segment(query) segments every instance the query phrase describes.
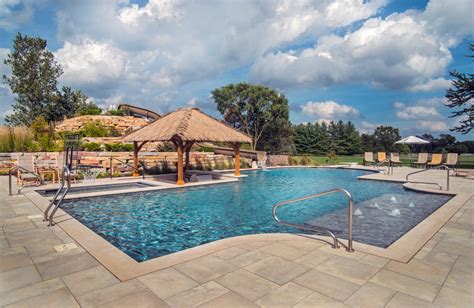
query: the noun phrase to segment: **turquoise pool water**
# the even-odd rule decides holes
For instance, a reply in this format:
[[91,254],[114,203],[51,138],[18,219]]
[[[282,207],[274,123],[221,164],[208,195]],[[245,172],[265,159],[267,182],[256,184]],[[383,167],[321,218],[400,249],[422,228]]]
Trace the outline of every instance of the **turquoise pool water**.
[[[253,171],[245,172],[248,176],[237,183],[233,183],[205,186],[87,198],[65,202],[62,206],[64,210],[137,261],[143,261],[189,248],[205,243],[224,238],[247,234],[282,232],[301,233],[301,231],[277,224],[272,217],[271,210],[275,203],[339,187],[345,188],[353,194],[355,204],[354,210],[358,215],[354,217],[354,239],[385,248],[450,199],[448,196],[414,192],[404,189],[400,184],[384,182],[358,180],[357,176],[368,174],[368,171],[334,169],[300,168],[289,168],[266,171]],[[332,195],[302,202],[282,208],[281,217],[288,221],[326,226],[343,231],[342,238],[345,234],[347,210],[347,202],[343,195]]]

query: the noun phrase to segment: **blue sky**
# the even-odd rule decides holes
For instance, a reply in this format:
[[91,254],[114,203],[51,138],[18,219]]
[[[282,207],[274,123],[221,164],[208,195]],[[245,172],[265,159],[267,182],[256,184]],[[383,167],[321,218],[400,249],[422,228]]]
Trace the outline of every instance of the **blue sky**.
[[[103,107],[124,102],[150,108],[165,113],[184,106],[196,106],[216,116],[217,112],[209,95],[214,88],[241,81],[264,84],[282,92],[289,98],[292,123],[313,121],[352,120],[362,132],[372,132],[377,125],[392,125],[400,128],[403,135],[429,133],[436,135],[449,132],[457,120],[448,118],[450,111],[443,105],[446,88],[450,86],[449,71],[455,69],[472,74],[472,60],[465,57],[474,27],[472,1],[461,0],[401,1],[376,0],[300,1],[273,0],[257,1],[246,0],[224,1],[165,1],[161,0],[137,1],[115,0],[94,1],[0,0],[0,58],[6,57],[16,32],[47,39],[49,48],[65,71],[59,83],[82,90]],[[14,97],[3,84],[0,88],[0,117],[10,112]],[[9,74],[8,68],[1,63],[0,74]],[[473,139],[469,136],[455,134],[460,139]]]

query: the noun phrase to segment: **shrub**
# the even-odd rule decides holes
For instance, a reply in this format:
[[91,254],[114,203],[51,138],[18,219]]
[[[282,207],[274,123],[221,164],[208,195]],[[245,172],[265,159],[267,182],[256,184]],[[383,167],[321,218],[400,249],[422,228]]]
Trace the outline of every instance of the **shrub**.
[[125,116],[125,112],[123,110],[117,109],[111,109],[107,111],[107,115],[108,114],[112,116]]
[[133,145],[131,144],[123,144],[121,145],[122,151],[130,152],[133,151]]
[[300,164],[306,166],[304,165],[308,165],[311,164],[311,160],[305,155],[301,158],[300,163]]
[[85,147],[86,151],[90,151],[94,152],[102,150],[101,149],[101,147],[99,143],[91,142],[84,144],[84,149]]
[[129,144],[117,143],[113,143],[115,144],[105,144],[105,148],[107,151],[114,152],[129,151],[133,151],[133,145]]
[[77,111],[76,112],[76,116],[89,115],[99,115],[102,113],[102,109],[98,107],[98,106],[91,102],[89,102],[79,107]]
[[217,160],[215,164],[215,169],[220,170],[226,169],[226,165],[225,162],[224,162],[221,160]]
[[98,121],[92,121],[85,123],[82,132],[83,136],[90,137],[107,137],[109,133],[109,132],[108,128]]
[[335,151],[330,151],[327,155],[328,159],[327,162],[333,162],[333,163],[337,161],[338,158]]

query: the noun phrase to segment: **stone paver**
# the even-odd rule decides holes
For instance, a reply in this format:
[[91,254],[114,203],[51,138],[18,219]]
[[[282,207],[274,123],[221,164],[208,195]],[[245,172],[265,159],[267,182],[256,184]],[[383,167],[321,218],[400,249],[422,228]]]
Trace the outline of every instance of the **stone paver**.
[[301,286],[292,282],[289,282],[256,301],[257,304],[262,307],[290,307],[296,304],[300,301],[313,293],[310,289]]
[[149,290],[145,290],[147,289],[131,294],[99,306],[97,307],[106,308],[112,308],[121,307],[125,308],[134,307],[147,307],[151,308],[158,307],[156,308],[166,307],[170,306]]
[[254,308],[258,307],[257,305],[243,297],[233,292],[228,292],[224,294],[197,307],[204,308],[220,308],[224,307],[241,308]]
[[359,287],[359,285],[353,283],[319,271],[315,270],[310,270],[310,271],[300,276],[293,281],[298,284],[318,292],[335,299],[340,301],[344,301],[354,293]]
[[439,291],[440,287],[437,285],[407,276],[383,269],[374,276],[371,280],[373,282],[413,296],[427,301],[433,301]]
[[252,301],[254,301],[263,296],[276,289],[280,286],[274,283],[245,270],[242,269],[237,271],[230,273],[215,280],[220,284],[230,290]]
[[10,308],[37,307],[80,307],[76,300],[69,291],[65,288],[61,288],[50,292],[36,296],[28,298],[23,300],[6,306]]
[[62,279],[72,293],[76,296],[80,296],[96,290],[104,288],[119,283],[119,280],[108,271],[101,266],[97,266],[90,269],[85,270],[70,274],[62,277]]
[[212,256],[204,256],[175,266],[175,268],[186,275],[190,277],[197,282],[204,283],[221,276],[233,271],[237,269],[237,267],[216,257]]
[[139,277],[138,280],[161,298],[165,299],[199,285],[200,284],[185,275],[172,268],[168,268],[160,271],[155,272]]
[[365,284],[352,295],[345,303],[357,307],[384,307],[387,302],[391,299],[396,292],[395,290],[375,284],[369,282]]
[[286,283],[300,275],[309,269],[297,263],[292,262],[278,257],[269,257],[250,265],[244,268],[264,278],[274,282],[278,284],[282,285]]
[[[27,216],[40,214],[39,209],[23,196],[7,197],[5,178],[0,178],[0,195],[6,202],[0,203],[0,306],[13,307],[116,307],[340,307],[472,307],[474,303],[474,198],[470,199],[424,246],[407,264],[360,252],[348,253],[342,249],[332,249],[329,245],[303,237],[292,240],[262,240],[240,244],[151,273],[124,282],[120,281],[93,257],[79,245],[74,249],[58,253],[53,246],[75,241],[59,227],[50,228],[40,219],[29,220]],[[453,187],[458,186],[465,190],[467,184],[460,185],[459,179],[453,179]]]
[[193,307],[198,306],[214,299],[230,291],[212,280],[211,281],[206,283],[174,296],[165,300],[169,305],[173,307]]

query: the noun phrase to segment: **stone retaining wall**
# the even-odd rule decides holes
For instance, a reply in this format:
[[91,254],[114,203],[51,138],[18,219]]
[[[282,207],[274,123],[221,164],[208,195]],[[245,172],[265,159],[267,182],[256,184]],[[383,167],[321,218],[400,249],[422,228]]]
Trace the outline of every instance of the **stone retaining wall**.
[[[49,168],[59,168],[63,163],[63,152],[39,152],[37,153],[0,153],[0,174],[6,174],[11,167],[17,165],[20,160],[22,165],[30,170],[39,166]],[[104,169],[104,172],[109,172],[111,166],[109,157],[116,158],[112,160],[112,173],[115,175],[129,175],[132,171],[129,165],[133,165],[133,154],[130,152],[92,152],[80,151],[78,154],[79,164],[96,166]],[[152,174],[171,173],[176,172],[177,160],[177,152],[139,152],[139,159],[145,166],[148,174]],[[205,152],[190,152],[190,169],[204,170],[225,169],[234,169],[234,161],[232,157],[224,155]],[[250,167],[251,161],[245,158],[241,158],[241,167]]]

